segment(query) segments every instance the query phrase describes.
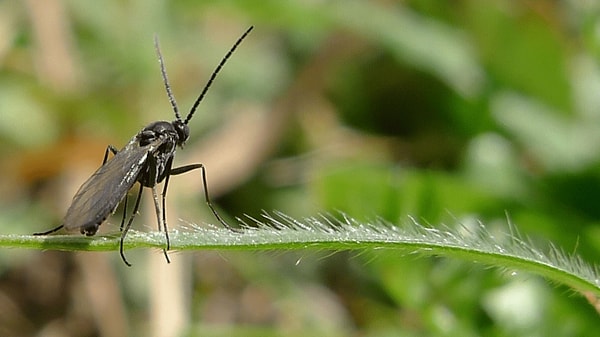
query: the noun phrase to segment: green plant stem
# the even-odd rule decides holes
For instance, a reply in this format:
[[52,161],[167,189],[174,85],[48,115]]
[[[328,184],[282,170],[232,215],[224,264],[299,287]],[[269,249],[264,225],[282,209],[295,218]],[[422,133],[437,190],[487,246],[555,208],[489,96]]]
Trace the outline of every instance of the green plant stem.
[[[423,254],[459,258],[505,269],[516,269],[540,275],[554,282],[565,284],[580,292],[590,292],[600,298],[600,284],[597,267],[589,265],[576,256],[566,254],[551,245],[545,253],[511,231],[499,239],[494,236],[480,223],[476,229],[467,229],[464,225],[457,231],[424,227],[414,220],[403,226],[394,226],[386,222],[364,223],[345,217],[341,220],[334,220],[330,215],[296,220],[282,213],[264,214],[262,220],[250,218],[240,222],[244,233],[236,233],[223,228],[190,226],[184,230],[174,230],[170,232],[171,250],[196,250],[209,249],[232,250],[313,249],[347,250],[364,249],[393,249]],[[0,247],[77,251],[111,251],[119,249],[119,235],[87,237],[76,235],[33,236],[29,235],[0,235]],[[125,240],[125,249],[148,247],[163,249],[165,245],[165,233],[155,232],[145,233],[131,230]]]

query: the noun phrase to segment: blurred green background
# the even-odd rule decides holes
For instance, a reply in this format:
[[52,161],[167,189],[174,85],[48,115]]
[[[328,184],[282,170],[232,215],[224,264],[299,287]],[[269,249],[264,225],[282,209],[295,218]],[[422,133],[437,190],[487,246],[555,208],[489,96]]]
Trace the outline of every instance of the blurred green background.
[[[0,1],[0,233],[28,234],[58,225],[77,187],[100,165],[107,143],[120,148],[149,121],[174,119],[162,83],[152,40],[158,34],[171,83],[181,110],[186,113],[220,59],[249,25],[256,27],[225,66],[190,124],[191,140],[177,154],[176,165],[200,162],[206,164],[211,195],[227,219],[276,209],[297,217],[340,211],[362,220],[380,217],[400,225],[410,215],[434,226],[483,220],[491,231],[507,231],[507,215],[523,234],[543,246],[549,241],[567,252],[576,252],[593,264],[600,256],[600,21],[600,4],[593,1],[271,1]],[[0,252],[0,336],[308,336],[593,336],[600,326],[598,314],[578,293],[519,271],[490,269],[469,261],[419,257],[392,251],[331,252],[327,251],[171,253],[173,263],[167,266],[159,251],[128,251],[133,268],[126,268],[115,253],[75,253],[4,250]],[[199,173],[172,178],[169,191],[170,228],[180,229],[192,223],[214,223],[204,204]],[[153,231],[156,225],[152,207],[143,208],[133,228]],[[106,234],[117,231],[120,218],[117,214],[101,227]]]

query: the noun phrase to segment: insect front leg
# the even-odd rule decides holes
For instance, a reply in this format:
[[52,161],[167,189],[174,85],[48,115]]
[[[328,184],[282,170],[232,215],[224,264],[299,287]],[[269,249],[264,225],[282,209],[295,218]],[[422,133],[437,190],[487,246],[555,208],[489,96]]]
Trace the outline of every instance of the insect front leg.
[[[164,203],[165,198],[163,193],[163,208],[162,213],[163,225],[165,233],[167,244],[167,245],[166,249],[163,249],[163,253],[168,264],[169,262],[170,264],[170,260],[166,251],[170,249],[170,240],[168,235],[167,224],[166,226]],[[158,227],[159,233],[162,229],[161,228],[161,219],[160,212],[161,214],[160,205],[158,199],[158,195],[156,190],[156,186],[153,186],[152,189],[154,204],[157,217]]]
[[[170,250],[170,241],[168,233],[166,218],[166,195],[172,167],[172,156],[168,161],[165,168],[166,175],[162,193],[162,218],[167,244],[166,250]],[[155,206],[157,210],[157,217],[158,215],[158,202],[155,197]],[[167,255],[165,250],[165,256],[169,262]],[[160,230],[160,219],[158,223],[159,225],[159,232]]]
[[185,173],[192,170],[201,169],[203,186],[205,194],[205,199],[208,206],[218,221],[226,228],[232,231],[240,233],[242,232],[239,229],[232,227],[223,220],[216,210],[212,204],[210,200],[209,195],[207,184],[206,171],[204,164],[192,164],[185,166],[174,168],[170,171],[170,175],[177,175]]
[[[159,169],[159,165],[156,158],[149,154],[146,164],[149,170],[144,177],[144,184],[152,188],[153,198],[159,233],[163,227],[164,228],[167,245],[163,250],[163,253],[167,262],[170,263],[170,260],[166,251],[170,249],[170,241],[167,228],[166,221],[165,199],[166,189],[168,185],[168,177],[172,164],[172,157],[168,158],[163,171],[167,177],[163,191],[162,216],[160,206],[158,199],[158,195],[156,191],[156,185],[161,179]],[[161,219],[163,224],[161,229]]]

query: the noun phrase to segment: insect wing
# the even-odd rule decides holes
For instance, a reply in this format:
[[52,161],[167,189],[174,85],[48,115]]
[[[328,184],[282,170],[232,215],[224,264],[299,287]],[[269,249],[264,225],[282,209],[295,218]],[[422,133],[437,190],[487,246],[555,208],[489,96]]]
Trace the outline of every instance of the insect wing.
[[67,231],[79,230],[89,235],[95,234],[97,228],[116,208],[123,198],[135,183],[146,162],[148,154],[152,152],[165,141],[160,139],[141,147],[135,137],[120,151],[116,153],[113,157],[96,171],[79,189],[75,195],[63,221],[63,225]]

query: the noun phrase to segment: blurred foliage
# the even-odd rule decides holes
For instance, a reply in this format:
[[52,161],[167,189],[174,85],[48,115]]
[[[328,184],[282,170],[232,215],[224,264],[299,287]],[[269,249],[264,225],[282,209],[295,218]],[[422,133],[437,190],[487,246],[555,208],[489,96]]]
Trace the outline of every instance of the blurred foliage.
[[[409,215],[436,224],[479,219],[492,224],[491,231],[507,231],[507,216],[531,241],[550,241],[593,262],[600,258],[599,208],[600,186],[600,5],[592,1],[370,1],[101,1],[0,1],[0,164],[1,175],[0,228],[3,233],[29,233],[56,226],[77,187],[99,165],[107,143],[120,147],[147,122],[173,118],[161,81],[152,40],[158,34],[171,83],[182,112],[187,112],[216,64],[239,35],[250,25],[257,27],[224,68],[190,124],[192,139],[178,154],[176,163],[206,163],[212,195],[222,212],[231,217],[274,209],[301,216],[339,210],[361,219],[380,217],[400,223]],[[125,269],[115,255],[11,252],[0,253],[0,335],[67,334],[85,336],[111,336],[127,330],[132,336],[162,335],[156,321],[183,320],[184,335],[461,336],[592,336],[599,329],[598,313],[577,293],[513,271],[498,272],[473,264],[439,258],[421,258],[376,250],[361,252],[325,252],[196,254],[186,268],[183,285],[156,284],[150,262]],[[174,179],[168,195],[177,204],[168,211],[185,221],[213,222],[204,208],[198,175]],[[151,288],[184,288],[186,317],[155,316]],[[145,225],[139,217],[134,226],[155,228],[151,207]],[[97,294],[105,298],[112,311],[97,310]],[[109,232],[117,230],[117,218],[102,226]],[[141,251],[131,253],[141,262]]]

